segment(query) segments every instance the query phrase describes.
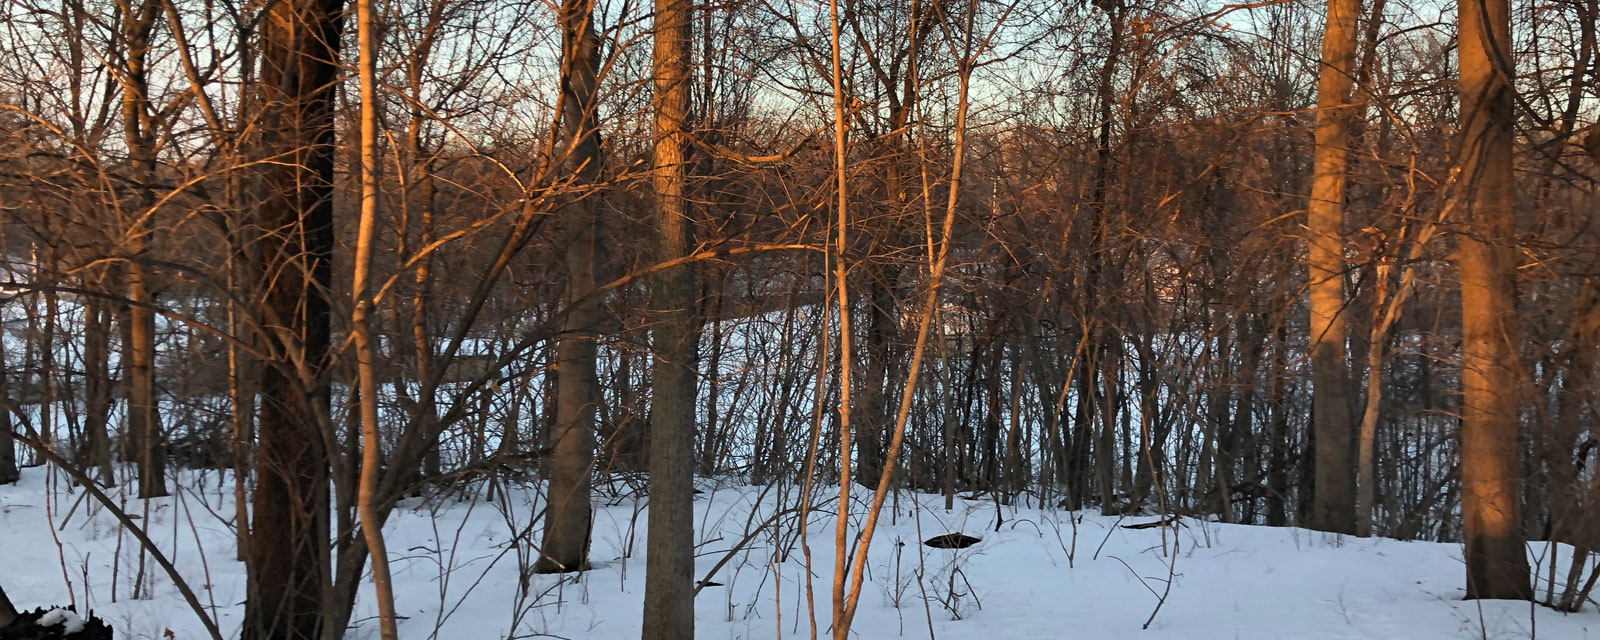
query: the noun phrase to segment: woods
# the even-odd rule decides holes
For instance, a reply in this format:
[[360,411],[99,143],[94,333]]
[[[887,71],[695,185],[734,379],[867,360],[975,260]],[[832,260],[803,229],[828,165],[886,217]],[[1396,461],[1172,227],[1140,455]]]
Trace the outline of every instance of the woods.
[[[391,561],[443,550],[442,536],[390,546],[385,533],[414,510],[458,501],[501,510],[503,553],[518,562],[515,625],[533,625],[541,588],[622,566],[641,543],[643,638],[694,638],[697,596],[737,553],[765,553],[774,584],[801,584],[812,632],[847,638],[886,554],[903,553],[878,530],[902,524],[901,499],[992,508],[994,532],[1020,524],[1019,509],[1069,510],[1162,522],[1159,555],[1177,557],[1180,519],[1462,545],[1464,598],[1533,601],[1563,612],[1590,611],[1600,572],[1600,431],[1594,385],[1600,349],[1597,0],[1426,4],[1389,0],[1188,5],[1166,1],[876,0],[517,4],[490,0],[299,0],[238,4],[213,0],[16,0],[0,16],[0,485],[63,469],[51,491],[105,490],[83,513],[160,511],[213,484],[213,513],[246,577],[238,637],[335,640],[363,624],[371,598],[379,637],[413,637],[431,623],[398,611]],[[710,536],[700,492],[732,483],[777,506],[744,522],[743,541]],[[144,545],[129,543],[139,568],[108,578],[148,597]],[[621,557],[596,557],[600,539],[623,539]],[[730,546],[728,559],[708,560],[711,541]],[[952,571],[944,601],[961,600]]]

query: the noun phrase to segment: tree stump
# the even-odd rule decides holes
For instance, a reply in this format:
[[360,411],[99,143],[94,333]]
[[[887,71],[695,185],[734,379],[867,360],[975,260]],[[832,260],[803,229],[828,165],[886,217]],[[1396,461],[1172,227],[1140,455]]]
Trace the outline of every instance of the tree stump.
[[13,621],[0,629],[0,640],[113,640],[113,631],[104,621],[92,615],[86,618],[78,615],[72,606],[64,608],[39,608],[32,611],[18,613]]

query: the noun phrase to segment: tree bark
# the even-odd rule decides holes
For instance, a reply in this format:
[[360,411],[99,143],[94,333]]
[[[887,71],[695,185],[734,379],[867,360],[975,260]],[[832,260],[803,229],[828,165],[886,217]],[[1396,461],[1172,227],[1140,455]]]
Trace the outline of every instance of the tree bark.
[[1346,345],[1343,233],[1349,131],[1353,110],[1350,104],[1360,0],[1330,0],[1328,4],[1317,93],[1318,105],[1312,189],[1308,205],[1310,318],[1310,342],[1312,355],[1315,446],[1315,491],[1310,526],[1321,531],[1354,533],[1355,486],[1353,481],[1351,400]]
[[1515,281],[1513,141],[1515,117],[1512,89],[1508,77],[1514,67],[1510,55],[1509,12],[1507,0],[1464,0],[1459,7],[1459,51],[1462,146],[1458,158],[1463,197],[1461,201],[1465,234],[1458,235],[1455,255],[1461,284],[1462,334],[1461,504],[1466,566],[1467,599],[1532,599],[1521,514],[1520,409],[1523,385],[1519,363]]
[[253,496],[253,533],[247,568],[247,596],[242,633],[243,640],[317,640],[341,634],[343,626],[325,628],[323,600],[329,553],[328,465],[319,416],[327,416],[328,394],[323,377],[330,336],[330,312],[327,293],[331,286],[333,145],[334,133],[332,113],[343,8],[342,0],[287,0],[271,5],[261,24],[262,155],[280,157],[280,163],[265,166],[260,178],[261,263],[267,347],[276,357],[260,371],[256,492]]
[[[17,466],[15,448],[15,441],[12,435],[12,422],[10,406],[2,406],[0,410],[0,484],[9,484],[17,482],[20,478],[20,470]],[[9,398],[7,385],[10,372],[0,371],[0,399]],[[4,364],[6,360],[4,343],[0,340],[0,364]]]
[[97,467],[101,482],[109,485],[115,482],[114,469],[108,427],[112,396],[109,356],[110,341],[109,326],[111,314],[103,300],[91,297],[86,300],[84,307],[85,330],[83,358],[85,370],[84,378],[86,450],[80,461],[85,467],[92,466]]
[[[591,475],[594,465],[596,414],[600,396],[596,367],[598,308],[592,303],[579,305],[568,314],[557,347],[557,386],[556,427],[549,436],[553,452],[545,533],[535,571],[543,573],[586,570],[591,518]],[[560,10],[563,34],[562,121],[564,142],[556,151],[562,158],[568,186],[578,191],[562,213],[569,230],[566,240],[567,283],[566,302],[571,305],[600,284],[599,219],[594,195],[586,192],[599,181],[602,158],[596,116],[600,54],[598,37],[593,27],[593,0],[565,0]]]
[[[693,451],[696,338],[693,331],[694,273],[690,264],[663,271],[653,279],[651,310],[654,315],[651,420],[648,534],[643,626],[644,640],[691,640],[694,634],[693,589]],[[692,5],[688,0],[655,0],[653,56],[654,112],[654,190],[656,198],[657,260],[664,262],[688,256],[690,221],[687,176],[689,136],[690,60]]]
[[128,400],[128,423],[139,471],[139,498],[151,498],[169,495],[164,481],[165,457],[162,446],[154,361],[155,351],[155,326],[149,269],[143,260],[150,230],[149,220],[155,200],[147,182],[154,177],[155,164],[154,133],[147,101],[147,53],[160,4],[148,0],[136,4],[130,0],[123,0],[119,5],[121,35],[125,49],[125,66],[120,75],[122,90],[121,112],[124,129],[124,140],[135,169],[135,196],[124,241],[129,256],[125,272],[128,301],[129,341],[123,345],[126,361]]
[[382,529],[383,521],[375,505],[381,451],[375,366],[376,354],[368,320],[373,303],[369,296],[373,246],[378,214],[379,182],[378,108],[376,56],[379,45],[372,0],[356,0],[358,39],[358,66],[360,101],[359,146],[361,200],[351,288],[352,308],[350,321],[356,356],[361,449],[357,506],[361,532],[368,547],[377,606],[380,637],[384,640],[398,640],[393,587]]

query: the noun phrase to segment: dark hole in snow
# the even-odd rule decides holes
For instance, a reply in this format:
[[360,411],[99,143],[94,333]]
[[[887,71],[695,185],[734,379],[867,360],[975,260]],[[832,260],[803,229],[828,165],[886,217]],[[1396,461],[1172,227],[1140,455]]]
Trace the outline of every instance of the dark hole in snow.
[[12,623],[0,629],[0,640],[111,640],[114,632],[104,621],[92,615],[86,618],[79,616],[72,606],[64,608],[36,609],[30,612],[20,612]]
[[951,533],[933,537],[923,542],[925,545],[930,547],[944,549],[961,549],[969,547],[981,541],[981,538],[974,537],[959,533]]

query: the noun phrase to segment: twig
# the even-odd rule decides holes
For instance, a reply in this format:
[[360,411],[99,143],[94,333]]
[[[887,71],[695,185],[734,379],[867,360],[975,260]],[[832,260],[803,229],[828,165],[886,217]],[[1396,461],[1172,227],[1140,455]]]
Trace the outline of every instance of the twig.
[[1168,564],[1169,571],[1167,581],[1162,593],[1159,597],[1157,604],[1141,628],[1147,630],[1164,604],[1170,593],[1175,575],[1175,567],[1179,552],[1181,541],[1174,530],[1173,550],[1171,558]]

